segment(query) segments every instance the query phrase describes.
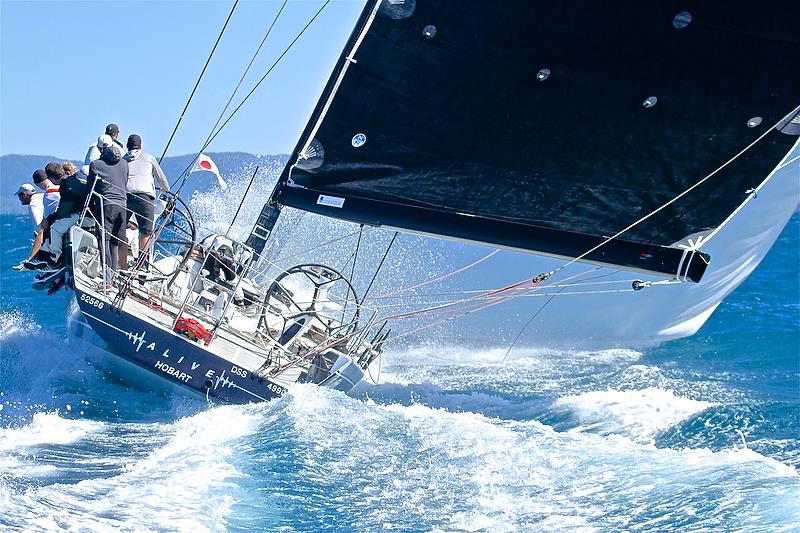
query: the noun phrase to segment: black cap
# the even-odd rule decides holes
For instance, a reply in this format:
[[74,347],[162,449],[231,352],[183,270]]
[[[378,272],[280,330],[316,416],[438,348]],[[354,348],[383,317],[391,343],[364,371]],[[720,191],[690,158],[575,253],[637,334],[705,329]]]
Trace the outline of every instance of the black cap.
[[42,169],[38,169],[33,173],[32,178],[34,183],[37,184],[43,181],[48,178],[46,172]]
[[105,130],[105,134],[110,135],[118,134],[120,130],[118,126],[113,123],[111,123],[107,125]]
[[104,147],[101,153],[101,159],[106,162],[110,162],[115,163],[120,160],[123,154],[121,148],[117,144],[113,143]]
[[141,149],[142,143],[141,137],[137,134],[131,134],[128,138],[126,147],[130,150],[137,149]]

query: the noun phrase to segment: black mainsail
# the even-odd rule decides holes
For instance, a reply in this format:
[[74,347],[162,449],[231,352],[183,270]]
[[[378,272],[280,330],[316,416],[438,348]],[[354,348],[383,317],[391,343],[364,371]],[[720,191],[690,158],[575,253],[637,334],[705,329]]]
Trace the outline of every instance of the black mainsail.
[[[718,227],[747,197],[795,143],[799,127],[783,120],[800,102],[800,29],[800,2],[651,1],[590,2],[383,0],[368,2],[334,72],[270,199],[277,203],[348,221],[461,239],[567,258],[576,258],[605,242],[583,260],[700,281],[709,257],[676,245],[683,238]],[[613,240],[608,238],[654,211],[658,211]],[[693,193],[660,208],[703,179]]]

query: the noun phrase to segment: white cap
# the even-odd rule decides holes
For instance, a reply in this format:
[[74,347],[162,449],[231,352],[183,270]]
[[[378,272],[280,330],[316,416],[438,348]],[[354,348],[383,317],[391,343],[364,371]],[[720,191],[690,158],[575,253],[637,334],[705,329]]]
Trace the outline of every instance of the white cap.
[[26,183],[21,185],[15,194],[15,196],[24,193],[28,193],[32,194],[36,193],[36,190],[34,186]]
[[102,149],[104,147],[113,144],[113,140],[110,135],[104,134],[100,136],[99,135],[97,142],[97,146]]

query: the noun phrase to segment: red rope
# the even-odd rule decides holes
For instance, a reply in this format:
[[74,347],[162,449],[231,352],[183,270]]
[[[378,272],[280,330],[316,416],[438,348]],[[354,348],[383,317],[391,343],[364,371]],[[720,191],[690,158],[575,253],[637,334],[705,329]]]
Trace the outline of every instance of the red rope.
[[376,299],[389,297],[425,286],[448,278],[454,275],[464,271],[488,259],[500,251],[495,249],[494,251],[466,266],[436,278],[430,279],[419,284],[374,297]]

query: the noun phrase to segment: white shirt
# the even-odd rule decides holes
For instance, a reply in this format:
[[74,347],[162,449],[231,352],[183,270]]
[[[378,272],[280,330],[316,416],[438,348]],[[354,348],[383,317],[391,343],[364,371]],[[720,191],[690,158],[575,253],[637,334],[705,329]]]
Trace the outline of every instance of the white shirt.
[[40,225],[44,216],[44,206],[43,201],[44,195],[41,193],[35,193],[31,198],[31,200],[28,206],[30,216],[31,216],[34,227],[34,232],[38,233]]
[[46,218],[57,210],[60,200],[59,186],[51,184],[47,189],[43,195],[44,217]]
[[84,165],[89,165],[94,161],[100,158],[101,154],[101,151],[97,144],[94,144],[89,147],[86,155],[84,161]]

